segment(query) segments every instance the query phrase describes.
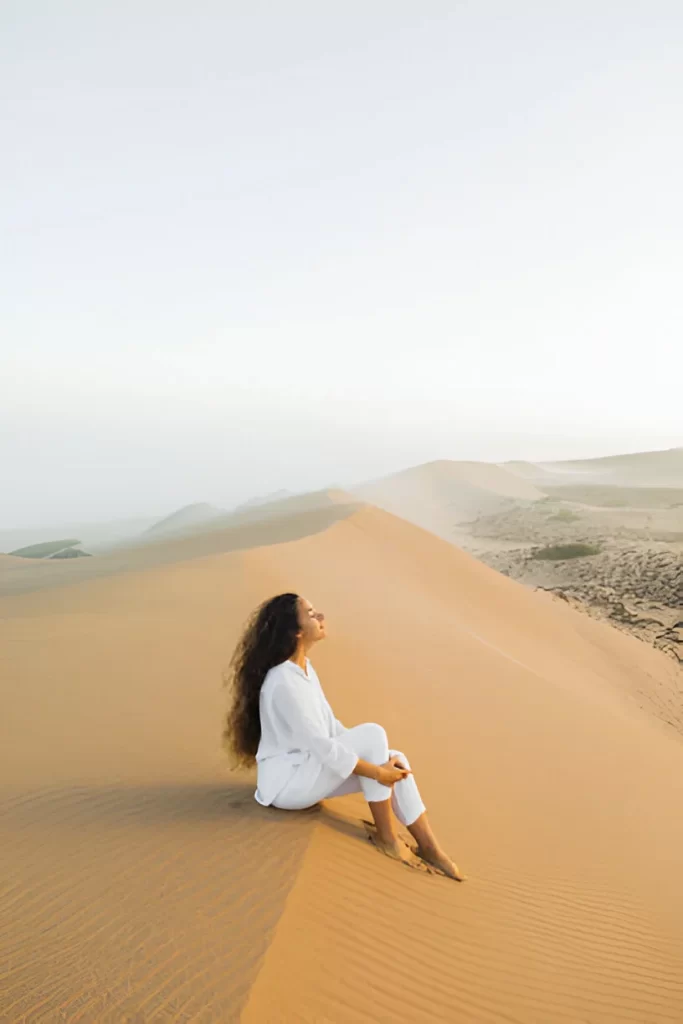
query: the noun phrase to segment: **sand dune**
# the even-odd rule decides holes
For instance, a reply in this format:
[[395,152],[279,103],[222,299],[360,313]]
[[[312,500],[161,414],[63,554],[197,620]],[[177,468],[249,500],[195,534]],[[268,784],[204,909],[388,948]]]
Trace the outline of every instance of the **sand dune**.
[[[499,575],[435,536],[375,508],[344,505],[258,523],[200,539],[167,542],[157,562],[129,552],[127,565],[93,558],[102,574],[47,588],[36,574],[31,591],[0,597],[3,702],[1,843],[3,852],[0,1011],[8,1021],[389,1022],[649,1023],[683,1021],[682,738],[648,713],[643,693],[678,691],[679,673],[665,655]],[[222,702],[220,677],[244,616],[261,597],[285,588],[303,591],[328,613],[331,636],[314,661],[342,721],[382,720],[393,744],[409,753],[436,827],[471,877],[465,886],[403,868],[376,853],[365,838],[362,801],[349,797],[320,811],[289,814],[257,807],[250,780],[227,774],[218,743]],[[1,561],[0,580],[14,572]]]
[[683,447],[674,449],[626,454],[581,460],[534,463],[519,461],[500,464],[503,468],[541,487],[554,484],[590,484],[623,487],[662,487],[675,488],[683,486]]
[[360,485],[353,490],[360,498],[448,539],[452,539],[458,524],[476,519],[479,515],[496,513],[519,502],[529,502],[541,499],[544,495],[534,485],[498,466],[481,462],[459,462],[443,460],[420,465],[378,480]]

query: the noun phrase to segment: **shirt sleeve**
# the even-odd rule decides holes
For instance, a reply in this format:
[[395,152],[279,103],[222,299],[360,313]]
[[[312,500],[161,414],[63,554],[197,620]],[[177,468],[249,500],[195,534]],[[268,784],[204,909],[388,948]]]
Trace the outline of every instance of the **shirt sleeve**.
[[[358,756],[338,739],[325,734],[320,725],[308,712],[296,685],[285,679],[275,687],[272,694],[273,710],[283,722],[291,736],[294,745],[303,750],[310,750],[318,760],[329,767],[343,779],[351,775],[358,761]],[[336,723],[343,729],[341,723]]]

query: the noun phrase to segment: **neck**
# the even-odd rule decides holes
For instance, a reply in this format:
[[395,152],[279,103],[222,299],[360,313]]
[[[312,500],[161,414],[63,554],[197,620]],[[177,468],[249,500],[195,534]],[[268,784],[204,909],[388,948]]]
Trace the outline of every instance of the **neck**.
[[299,645],[294,653],[289,660],[305,670],[306,666],[306,660],[308,652],[308,648],[301,645]]

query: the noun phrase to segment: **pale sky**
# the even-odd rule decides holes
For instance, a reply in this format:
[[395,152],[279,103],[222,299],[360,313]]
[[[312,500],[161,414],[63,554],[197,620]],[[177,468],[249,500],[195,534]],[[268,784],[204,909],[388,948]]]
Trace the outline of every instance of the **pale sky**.
[[683,133],[683,6],[679,0],[526,0],[307,2],[5,0],[0,8],[3,144],[0,177],[3,341],[0,386],[0,527],[166,514],[191,501],[228,505],[282,487],[299,490],[361,480],[435,458],[500,460],[583,457],[683,444]]

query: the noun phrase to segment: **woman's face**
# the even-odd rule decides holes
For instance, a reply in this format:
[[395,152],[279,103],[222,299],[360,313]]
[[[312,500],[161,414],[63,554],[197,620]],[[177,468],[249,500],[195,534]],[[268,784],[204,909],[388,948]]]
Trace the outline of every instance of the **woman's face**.
[[315,609],[314,606],[306,599],[300,596],[298,604],[298,615],[301,632],[301,638],[304,644],[312,644],[326,638],[326,633],[325,618],[323,613]]

